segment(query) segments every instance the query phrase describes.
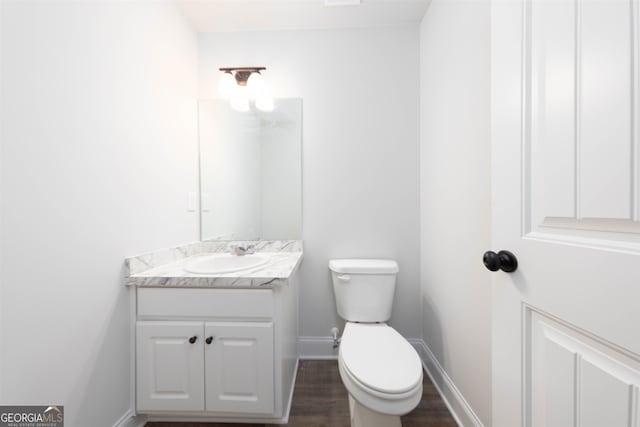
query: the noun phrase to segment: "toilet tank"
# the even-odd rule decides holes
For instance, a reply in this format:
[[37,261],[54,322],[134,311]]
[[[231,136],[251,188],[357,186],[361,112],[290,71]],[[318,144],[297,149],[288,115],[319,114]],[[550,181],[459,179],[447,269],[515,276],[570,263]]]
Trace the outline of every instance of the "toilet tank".
[[399,270],[397,262],[393,260],[371,259],[338,259],[328,261],[331,273],[338,314],[346,321],[355,322],[387,322],[391,315],[397,274]]

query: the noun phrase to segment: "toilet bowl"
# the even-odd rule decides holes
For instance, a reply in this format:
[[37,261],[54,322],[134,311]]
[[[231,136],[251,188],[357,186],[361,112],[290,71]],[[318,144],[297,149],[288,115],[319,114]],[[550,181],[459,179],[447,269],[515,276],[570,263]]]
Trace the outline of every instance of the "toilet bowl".
[[396,275],[398,271],[397,262],[389,260],[331,260],[330,264],[339,314],[347,321],[341,340],[338,360],[341,379],[349,394],[351,427],[401,427],[400,417],[414,409],[421,400],[423,374],[421,361],[416,351],[407,340],[385,322],[390,318]]
[[373,420],[353,425],[384,426],[400,425],[400,416],[406,414],[415,408],[422,398],[422,381],[423,377],[421,361],[414,348],[394,329],[383,323],[366,324],[360,323],[347,323],[341,341],[339,355],[339,369],[342,381],[353,400],[352,405],[360,405],[364,408],[358,408],[362,419],[362,412],[373,412],[382,423],[372,424]]

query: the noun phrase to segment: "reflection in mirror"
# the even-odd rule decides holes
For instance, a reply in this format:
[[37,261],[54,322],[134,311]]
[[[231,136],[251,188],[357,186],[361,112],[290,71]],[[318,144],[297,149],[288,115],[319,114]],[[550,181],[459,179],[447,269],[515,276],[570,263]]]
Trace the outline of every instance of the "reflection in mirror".
[[301,99],[276,99],[273,112],[263,112],[253,108],[247,112],[239,112],[232,109],[227,100],[204,100],[199,102],[199,115],[201,235],[201,240],[301,240]]

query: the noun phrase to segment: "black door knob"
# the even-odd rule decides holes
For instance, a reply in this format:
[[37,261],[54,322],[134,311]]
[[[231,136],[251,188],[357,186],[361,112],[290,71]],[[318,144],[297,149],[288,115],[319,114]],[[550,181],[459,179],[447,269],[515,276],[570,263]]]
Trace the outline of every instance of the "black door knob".
[[213,337],[212,336],[208,336],[210,337],[207,337],[205,341],[206,343],[206,344],[210,345],[213,341]]
[[193,336],[189,338],[189,343],[194,344],[197,340],[197,336]]
[[490,251],[485,252],[483,256],[483,262],[486,268],[491,271],[496,271],[499,269],[505,272],[509,273],[514,272],[517,268],[518,264],[517,259],[514,254],[506,250],[502,250],[497,253]]

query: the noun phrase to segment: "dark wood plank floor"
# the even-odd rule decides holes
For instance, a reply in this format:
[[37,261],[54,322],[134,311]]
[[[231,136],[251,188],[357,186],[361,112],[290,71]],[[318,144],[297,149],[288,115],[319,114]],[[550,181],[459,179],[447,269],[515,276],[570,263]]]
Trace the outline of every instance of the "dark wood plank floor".
[[[285,426],[294,427],[350,427],[349,417],[348,396],[339,376],[337,361],[308,361],[301,361],[298,370],[292,406],[289,421]],[[433,385],[425,374],[424,378],[422,400],[416,409],[402,418],[402,427],[453,427],[457,425]],[[196,423],[173,423],[150,422],[144,427],[229,427],[233,426],[252,427],[263,427],[271,425],[258,424]]]

